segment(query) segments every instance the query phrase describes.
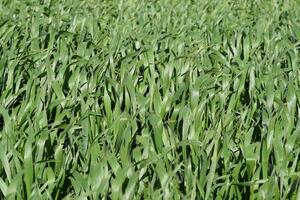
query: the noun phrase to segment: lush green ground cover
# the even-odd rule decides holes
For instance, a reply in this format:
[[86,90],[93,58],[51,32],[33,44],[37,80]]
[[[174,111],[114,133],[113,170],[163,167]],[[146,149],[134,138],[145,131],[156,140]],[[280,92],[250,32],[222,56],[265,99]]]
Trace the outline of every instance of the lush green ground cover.
[[300,168],[299,156],[300,150],[300,104],[300,2],[296,0],[222,0],[183,1],[175,0],[108,0],[104,1],[88,0],[0,0],[0,199],[214,199],[276,199],[299,198]]

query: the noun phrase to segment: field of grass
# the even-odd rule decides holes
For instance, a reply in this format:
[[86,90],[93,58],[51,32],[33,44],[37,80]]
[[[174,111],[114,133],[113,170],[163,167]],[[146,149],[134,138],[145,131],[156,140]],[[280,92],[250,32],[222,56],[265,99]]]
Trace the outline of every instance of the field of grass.
[[300,199],[300,6],[300,0],[101,0],[0,0],[0,199],[125,199]]

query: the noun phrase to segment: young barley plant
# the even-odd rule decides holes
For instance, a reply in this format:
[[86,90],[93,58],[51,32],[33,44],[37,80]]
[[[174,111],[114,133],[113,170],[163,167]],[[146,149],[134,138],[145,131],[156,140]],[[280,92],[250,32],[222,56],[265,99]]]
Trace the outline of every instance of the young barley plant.
[[300,66],[300,2],[296,0],[222,0],[183,1],[173,0],[1,0],[0,7],[0,199],[162,199],[300,199]]

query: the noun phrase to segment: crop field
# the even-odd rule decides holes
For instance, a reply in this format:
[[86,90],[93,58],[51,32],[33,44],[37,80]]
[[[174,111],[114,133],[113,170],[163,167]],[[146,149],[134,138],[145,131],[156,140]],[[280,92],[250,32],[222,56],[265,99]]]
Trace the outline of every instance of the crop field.
[[0,0],[0,199],[49,199],[58,200],[78,199],[82,200],[103,199],[156,199],[300,199],[300,0],[70,0]]

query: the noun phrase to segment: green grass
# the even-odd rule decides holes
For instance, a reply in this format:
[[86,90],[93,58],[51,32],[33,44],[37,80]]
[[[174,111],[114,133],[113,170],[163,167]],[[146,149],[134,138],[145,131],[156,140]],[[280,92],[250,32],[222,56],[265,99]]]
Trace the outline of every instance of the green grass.
[[98,0],[0,0],[0,199],[169,199],[300,199],[300,49],[300,2],[296,0],[185,0]]

